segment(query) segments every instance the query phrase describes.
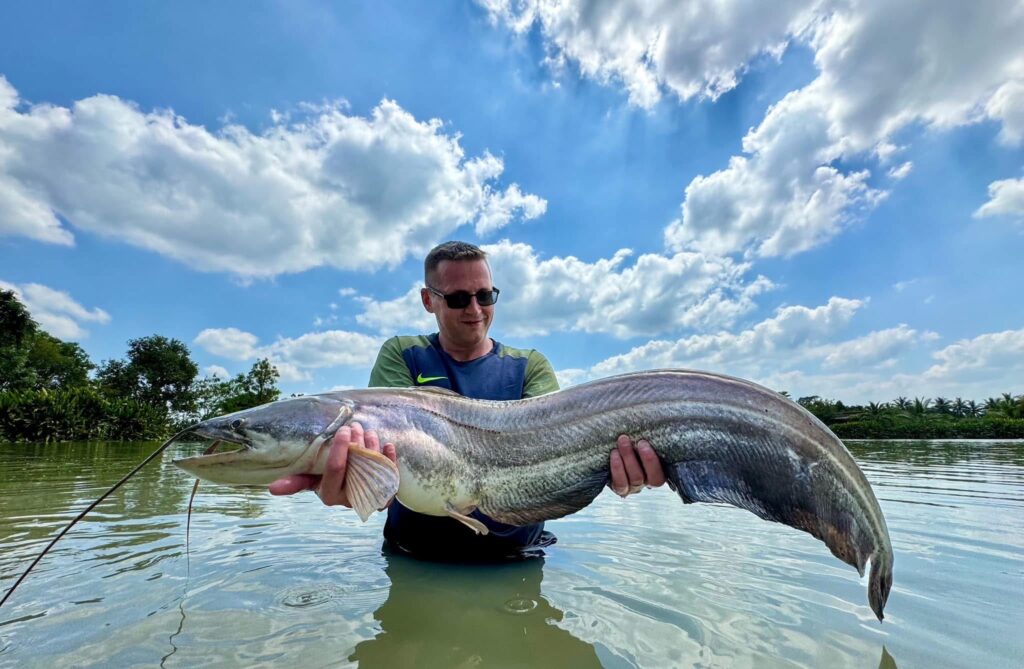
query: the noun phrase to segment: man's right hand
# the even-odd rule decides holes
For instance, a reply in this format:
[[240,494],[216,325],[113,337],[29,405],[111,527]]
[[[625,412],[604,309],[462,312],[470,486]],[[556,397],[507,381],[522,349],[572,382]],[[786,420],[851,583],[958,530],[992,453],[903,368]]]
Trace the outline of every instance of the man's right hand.
[[349,445],[353,444],[382,453],[394,462],[398,462],[394,444],[388,443],[381,446],[377,433],[373,430],[364,431],[359,422],[339,428],[332,441],[323,475],[299,474],[288,476],[271,483],[269,489],[272,495],[288,495],[307,490],[314,490],[326,506],[341,505],[351,508],[344,486]]

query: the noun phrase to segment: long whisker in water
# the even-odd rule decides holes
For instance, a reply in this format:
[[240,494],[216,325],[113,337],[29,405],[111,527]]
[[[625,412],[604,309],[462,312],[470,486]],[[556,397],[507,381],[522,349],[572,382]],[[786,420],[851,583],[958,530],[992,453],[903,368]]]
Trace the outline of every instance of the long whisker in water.
[[180,437],[190,432],[191,427],[177,433],[171,437],[133,469],[83,510],[58,533],[31,563],[0,600],[0,606],[3,606],[22,582],[42,559],[67,532],[98,505],[136,474],[150,462],[158,456]]

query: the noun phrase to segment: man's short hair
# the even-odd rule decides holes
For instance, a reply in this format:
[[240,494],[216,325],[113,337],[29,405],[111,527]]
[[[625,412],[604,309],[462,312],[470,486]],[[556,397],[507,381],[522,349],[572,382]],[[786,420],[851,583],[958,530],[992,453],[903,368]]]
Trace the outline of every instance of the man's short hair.
[[455,261],[486,260],[486,253],[478,247],[469,243],[458,241],[447,241],[436,246],[427,254],[424,264],[424,278],[427,285],[432,285],[432,278],[441,262],[446,260]]

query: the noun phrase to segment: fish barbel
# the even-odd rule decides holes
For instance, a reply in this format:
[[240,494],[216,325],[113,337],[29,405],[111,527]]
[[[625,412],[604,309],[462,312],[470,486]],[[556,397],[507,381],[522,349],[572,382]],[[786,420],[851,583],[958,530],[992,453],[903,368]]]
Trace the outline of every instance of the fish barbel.
[[586,507],[609,481],[609,456],[619,434],[648,440],[662,462],[669,484],[685,502],[720,502],[746,509],[762,518],[795,527],[823,541],[835,556],[856,568],[861,575],[870,561],[869,604],[880,621],[892,581],[893,554],[885,520],[869,483],[841,441],[812,414],[780,394],[744,380],[711,373],[680,370],[658,370],[609,377],[541,396],[513,401],[473,400],[439,388],[369,388],[290,398],[201,422],[189,431],[200,438],[235,444],[237,450],[179,459],[174,464],[198,477],[215,483],[264,485],[289,474],[323,472],[332,435],[342,426],[356,421],[396,446],[397,465],[375,451],[351,448],[346,476],[348,496],[363,519],[396,496],[403,505],[424,514],[453,517],[482,532],[487,528],[469,515],[475,508],[499,522],[521,525],[562,517]]

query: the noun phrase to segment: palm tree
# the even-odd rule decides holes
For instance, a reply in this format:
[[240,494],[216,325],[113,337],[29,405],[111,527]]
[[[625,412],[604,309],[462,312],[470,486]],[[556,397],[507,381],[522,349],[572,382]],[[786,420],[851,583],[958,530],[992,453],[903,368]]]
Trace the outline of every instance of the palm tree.
[[979,405],[973,400],[971,400],[966,403],[964,411],[964,416],[973,418],[978,417],[983,413],[983,408]]
[[926,413],[932,401],[930,398],[915,398],[911,407],[911,413],[915,415],[922,415]]
[[934,400],[934,404],[931,409],[935,413],[943,415],[947,415],[951,413],[951,403],[945,397],[938,397]]
[[898,409],[905,411],[911,407],[911,403],[906,397],[900,396],[894,400],[892,404]]
[[873,418],[877,418],[883,415],[888,407],[888,404],[884,403],[869,402],[865,413]]
[[966,412],[966,404],[962,398],[957,397],[952,404],[951,408],[953,415],[959,418],[964,416]]

